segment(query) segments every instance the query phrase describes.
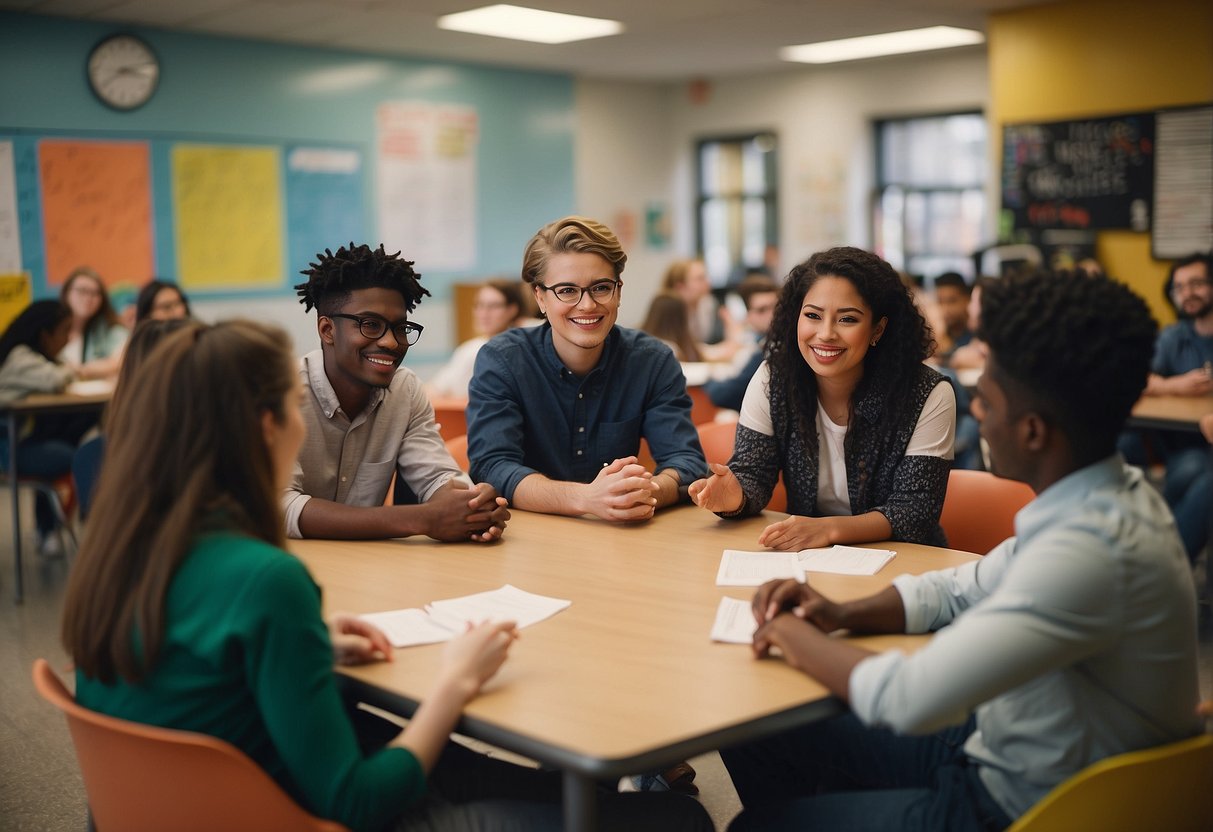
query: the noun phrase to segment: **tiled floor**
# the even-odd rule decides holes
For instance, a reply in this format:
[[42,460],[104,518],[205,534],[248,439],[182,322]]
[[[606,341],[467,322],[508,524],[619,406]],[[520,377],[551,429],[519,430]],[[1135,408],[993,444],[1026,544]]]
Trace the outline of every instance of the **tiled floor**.
[[[61,717],[35,694],[30,681],[30,668],[35,657],[46,657],[61,671],[67,663],[58,638],[59,615],[66,574],[65,562],[40,560],[26,543],[26,602],[20,606],[12,604],[13,570],[7,508],[0,511],[0,666],[6,670],[0,676],[0,829],[16,832],[82,832],[86,821],[85,798],[66,727]],[[739,809],[736,795],[717,754],[710,754],[690,761],[698,771],[701,799],[722,831]],[[1201,688],[1204,699],[1213,698],[1213,617],[1207,604],[1201,607]],[[0,497],[7,501],[8,493],[0,490]]]

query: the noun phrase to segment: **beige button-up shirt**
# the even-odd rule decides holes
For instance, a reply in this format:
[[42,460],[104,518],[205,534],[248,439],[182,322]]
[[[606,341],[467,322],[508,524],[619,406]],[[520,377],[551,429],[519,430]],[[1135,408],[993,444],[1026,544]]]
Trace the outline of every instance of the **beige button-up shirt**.
[[354,506],[377,506],[383,504],[395,472],[423,502],[454,477],[471,484],[446,449],[435,422],[433,410],[415,373],[404,367],[399,368],[388,388],[375,390],[365,410],[351,418],[341,408],[335,392],[325,373],[320,349],[303,356],[299,371],[305,390],[301,407],[307,432],[295,466],[292,481],[282,498],[288,538],[300,538],[299,517],[308,500],[315,497]]

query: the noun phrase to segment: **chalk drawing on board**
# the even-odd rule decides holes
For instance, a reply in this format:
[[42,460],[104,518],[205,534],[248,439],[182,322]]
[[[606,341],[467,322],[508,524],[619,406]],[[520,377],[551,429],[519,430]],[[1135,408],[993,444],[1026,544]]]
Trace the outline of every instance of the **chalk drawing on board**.
[[43,139],[38,144],[38,150],[47,282],[51,285],[61,284],[76,267],[87,266],[98,272],[107,284],[127,282],[142,283],[153,277],[154,261],[150,160],[149,144],[141,141],[117,142]]
[[11,141],[0,141],[0,274],[16,274],[22,270],[22,265],[19,222],[17,211],[15,170],[13,162],[13,145]]
[[222,145],[178,144],[172,148],[172,171],[179,281],[188,289],[230,289],[240,287],[280,287],[283,276],[283,211],[280,152],[278,148]]
[[474,107],[416,101],[382,103],[376,110],[378,167],[377,200],[381,240],[390,251],[399,250],[422,270],[450,271],[472,269],[476,262],[476,205],[478,114]]

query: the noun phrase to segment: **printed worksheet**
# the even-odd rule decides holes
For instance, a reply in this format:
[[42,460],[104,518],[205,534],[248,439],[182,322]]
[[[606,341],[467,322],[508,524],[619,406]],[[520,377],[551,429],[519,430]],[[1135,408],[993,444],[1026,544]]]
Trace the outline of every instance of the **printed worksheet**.
[[407,609],[365,614],[360,617],[382,629],[394,647],[406,647],[447,641],[464,632],[468,622],[479,623],[485,621],[515,621],[520,629],[552,616],[571,605],[571,601],[529,593],[508,584],[498,589],[462,597],[442,600],[431,603],[424,609]]
[[716,580],[716,586],[756,587],[775,579],[793,579],[804,582],[804,570],[799,561],[797,553],[793,552],[724,550]]

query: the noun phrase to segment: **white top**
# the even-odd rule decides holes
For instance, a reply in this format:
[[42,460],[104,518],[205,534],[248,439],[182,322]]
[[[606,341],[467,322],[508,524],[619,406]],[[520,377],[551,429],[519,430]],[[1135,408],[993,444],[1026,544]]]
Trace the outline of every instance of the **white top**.
[[434,396],[466,398],[468,394],[468,389],[473,373],[476,357],[481,347],[489,341],[488,337],[478,336],[464,342],[457,347],[448,361],[426,384]]
[[904,604],[907,633],[939,632],[924,648],[909,656],[897,650],[863,660],[851,672],[849,687],[852,709],[863,722],[919,735],[959,723],[976,710],[976,729],[964,746],[991,795],[1012,818],[1018,817],[1058,784],[1099,759],[1195,736],[1199,731],[1195,594],[1189,564],[1168,507],[1139,472],[1116,455],[1069,475],[1045,490],[1015,516],[1016,535],[980,559],[956,568],[893,580]]
[[[842,516],[851,514],[844,448],[847,427],[832,422],[818,401],[816,422],[819,444],[819,466],[817,509],[821,516]],[[955,394],[950,384],[943,382],[935,386],[925,401],[904,456],[933,456],[951,460],[954,454],[956,419],[956,403]],[[750,381],[743,400],[738,423],[766,436],[774,435],[768,390],[770,374],[768,363],[764,361]]]

